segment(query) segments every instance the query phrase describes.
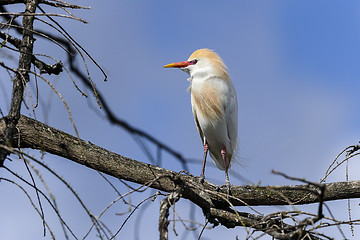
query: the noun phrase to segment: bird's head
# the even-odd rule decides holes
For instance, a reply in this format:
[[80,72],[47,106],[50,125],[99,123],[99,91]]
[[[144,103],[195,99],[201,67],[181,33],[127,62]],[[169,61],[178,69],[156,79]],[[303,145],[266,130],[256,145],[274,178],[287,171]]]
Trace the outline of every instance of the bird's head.
[[212,50],[208,49],[199,49],[192,53],[187,61],[178,62],[169,64],[164,66],[166,68],[179,68],[187,73],[192,77],[200,76],[214,76],[219,77],[223,79],[230,79],[228,74],[227,69],[223,61],[219,56],[219,55]]

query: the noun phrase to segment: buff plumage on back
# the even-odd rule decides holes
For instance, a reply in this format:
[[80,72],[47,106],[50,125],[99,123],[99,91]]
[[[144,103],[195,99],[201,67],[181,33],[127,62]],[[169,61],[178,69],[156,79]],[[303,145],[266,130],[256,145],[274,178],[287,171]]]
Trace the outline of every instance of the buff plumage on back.
[[206,58],[210,60],[214,66],[213,66],[217,73],[219,77],[225,80],[229,80],[230,78],[228,73],[227,68],[220,56],[212,50],[208,49],[204,48],[206,49],[199,49],[192,53],[188,60]]

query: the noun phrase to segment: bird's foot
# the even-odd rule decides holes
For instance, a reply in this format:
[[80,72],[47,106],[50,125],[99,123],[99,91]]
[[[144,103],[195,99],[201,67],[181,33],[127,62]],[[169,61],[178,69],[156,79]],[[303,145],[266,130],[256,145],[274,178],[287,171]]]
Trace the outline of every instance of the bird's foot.
[[203,184],[205,179],[204,175],[200,175],[199,180],[200,184]]
[[230,196],[231,194],[231,186],[230,181],[226,181],[225,186],[226,184],[227,192],[227,196]]
[[227,196],[230,196],[231,194],[231,185],[229,181],[226,181],[225,185],[216,186],[216,187],[215,191],[220,192],[220,190],[224,188],[224,187],[226,188],[226,192]]

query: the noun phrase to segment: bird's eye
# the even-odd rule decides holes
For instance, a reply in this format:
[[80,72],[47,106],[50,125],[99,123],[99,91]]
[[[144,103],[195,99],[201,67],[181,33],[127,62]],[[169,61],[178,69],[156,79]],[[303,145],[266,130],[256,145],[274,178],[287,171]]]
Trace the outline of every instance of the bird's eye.
[[194,65],[199,61],[196,59],[192,60],[190,62],[191,65]]

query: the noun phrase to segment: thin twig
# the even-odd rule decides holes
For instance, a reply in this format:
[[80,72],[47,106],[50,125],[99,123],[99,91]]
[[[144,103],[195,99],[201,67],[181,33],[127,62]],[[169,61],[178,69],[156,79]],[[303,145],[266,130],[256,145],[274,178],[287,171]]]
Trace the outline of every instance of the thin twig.
[[87,7],[78,5],[70,4],[66,2],[63,1],[53,0],[51,2],[46,0],[40,0],[40,3],[55,7],[67,8],[78,9],[90,9],[90,7]]
[[24,158],[24,163],[29,174],[31,178],[36,194],[40,209],[41,213],[41,217],[43,221],[44,237],[46,236],[45,218],[45,217],[42,205],[39,194],[38,187],[37,188],[36,183],[30,170],[25,159]]
[[19,184],[9,179],[4,178],[0,178],[0,181],[6,181],[13,184],[22,190],[27,197],[30,202],[30,203],[42,219],[46,227],[49,231],[52,239],[56,239],[54,234],[50,227],[46,221],[44,217],[43,219],[43,213],[36,207],[34,202],[32,200],[30,196],[24,188]]
[[[48,202],[55,212],[59,218],[61,220],[68,230],[72,235],[75,239],[78,239],[71,229],[70,228],[63,219],[58,211],[55,207],[51,202],[49,198],[40,190],[38,188],[38,191]],[[13,175],[19,179],[24,182],[28,185],[34,188],[35,188],[32,184],[27,181],[14,172],[10,170],[10,169],[5,166],[3,166],[3,168],[10,172]]]
[[5,15],[22,16],[53,16],[58,17],[67,18],[79,21],[84,23],[88,23],[88,22],[84,20],[77,17],[67,15],[52,13],[20,13],[16,13],[4,12],[6,13],[0,12],[0,15]]
[[157,193],[148,197],[144,199],[137,205],[135,207],[131,213],[129,215],[124,221],[121,226],[118,230],[110,239],[111,240],[115,238],[122,229],[126,223],[136,210],[145,202],[152,198],[156,197],[158,195],[158,191]]

